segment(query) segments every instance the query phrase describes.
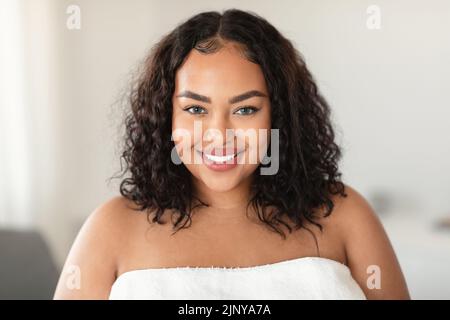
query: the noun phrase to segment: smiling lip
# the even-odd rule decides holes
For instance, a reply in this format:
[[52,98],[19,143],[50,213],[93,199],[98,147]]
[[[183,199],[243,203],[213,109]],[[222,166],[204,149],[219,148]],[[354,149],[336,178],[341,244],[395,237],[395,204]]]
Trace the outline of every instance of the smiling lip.
[[238,152],[236,148],[232,149],[213,149],[208,153],[202,152],[197,150],[202,156],[203,161],[206,166],[210,169],[216,171],[226,171],[235,168],[237,165],[237,156],[243,152],[244,150]]

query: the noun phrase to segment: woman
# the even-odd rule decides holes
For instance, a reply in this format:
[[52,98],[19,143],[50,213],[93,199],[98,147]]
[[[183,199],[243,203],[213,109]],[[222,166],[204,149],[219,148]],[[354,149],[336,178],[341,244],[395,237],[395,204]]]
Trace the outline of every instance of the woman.
[[341,181],[338,167],[341,151],[335,142],[328,104],[321,95],[301,56],[289,41],[264,19],[255,14],[234,9],[223,12],[205,12],[194,16],[167,35],[152,49],[140,78],[131,95],[131,109],[126,121],[126,139],[122,157],[126,164],[123,174],[130,173],[120,184],[120,195],[98,207],[86,221],[69,254],[54,298],[170,299],[409,299],[408,289],[394,252],[380,222],[366,200],[355,190]]

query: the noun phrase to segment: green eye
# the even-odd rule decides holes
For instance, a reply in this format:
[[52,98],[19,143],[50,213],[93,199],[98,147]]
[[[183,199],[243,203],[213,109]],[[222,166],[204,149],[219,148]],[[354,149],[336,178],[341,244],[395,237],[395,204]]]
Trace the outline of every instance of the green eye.
[[184,110],[192,114],[203,114],[207,113],[205,108],[204,108],[200,106],[191,106],[184,109]]
[[258,109],[254,107],[250,106],[246,106],[239,109],[235,112],[235,114],[242,115],[248,115],[253,114],[258,111]]

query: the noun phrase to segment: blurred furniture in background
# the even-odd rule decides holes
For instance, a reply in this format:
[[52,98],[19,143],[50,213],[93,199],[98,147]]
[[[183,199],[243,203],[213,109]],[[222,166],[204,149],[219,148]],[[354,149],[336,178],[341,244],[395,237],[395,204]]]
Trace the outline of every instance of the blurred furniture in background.
[[0,229],[0,299],[52,299],[59,273],[46,242],[39,232],[31,230],[23,231]]
[[442,227],[438,226],[439,221],[431,215],[427,215],[425,212],[401,211],[396,211],[389,214],[380,215],[381,220],[388,234],[396,253],[406,279],[412,299],[450,299],[450,228]]

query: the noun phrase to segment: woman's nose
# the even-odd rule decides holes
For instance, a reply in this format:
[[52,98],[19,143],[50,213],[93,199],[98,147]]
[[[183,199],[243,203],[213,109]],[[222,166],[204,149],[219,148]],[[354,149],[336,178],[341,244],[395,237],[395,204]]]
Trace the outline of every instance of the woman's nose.
[[[217,114],[212,115],[204,125],[206,131],[204,134],[204,138],[209,142],[221,143],[224,144],[228,139],[232,139],[232,131],[233,129],[228,116],[224,114],[220,113],[215,113]],[[229,136],[227,138],[227,131]]]

